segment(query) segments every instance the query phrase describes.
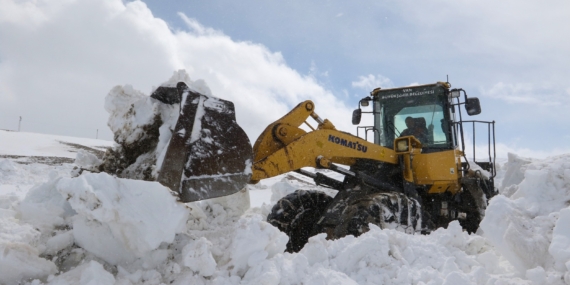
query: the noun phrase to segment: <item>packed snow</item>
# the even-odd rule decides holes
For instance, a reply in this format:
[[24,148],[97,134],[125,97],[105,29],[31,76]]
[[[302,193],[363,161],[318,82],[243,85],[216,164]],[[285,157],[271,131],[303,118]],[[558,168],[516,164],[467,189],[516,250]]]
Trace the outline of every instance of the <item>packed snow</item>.
[[[77,144],[101,150],[113,144],[109,142],[79,139],[71,140],[55,136],[0,131],[0,284],[447,284],[570,284],[570,154],[540,160],[523,158],[511,153],[507,160],[498,165],[497,185],[501,194],[491,200],[477,234],[466,233],[456,221],[427,235],[414,235],[371,225],[371,230],[357,238],[349,236],[336,240],[326,240],[324,233],[311,238],[306,246],[298,253],[284,253],[288,237],[265,221],[271,207],[280,198],[298,189],[320,189],[304,176],[290,173],[262,181],[230,196],[185,204],[179,203],[169,189],[155,182],[121,178],[104,173],[83,172],[79,177],[73,166],[88,167],[99,163],[97,153],[77,148]],[[129,122],[114,117],[110,121],[111,128],[119,130],[126,124],[144,122],[156,114],[156,110],[148,109]],[[127,86],[113,88],[112,94],[137,94],[129,104],[145,99],[145,95]],[[65,161],[30,161],[21,156],[76,157],[75,164]],[[110,100],[118,100],[123,97],[109,95],[106,107],[114,115]],[[126,133],[119,139],[135,141],[138,134]],[[195,88],[208,89],[204,82],[193,82]],[[162,130],[158,149],[162,150],[165,144]],[[334,190],[321,189],[332,196]],[[174,118],[163,118],[172,125]]]

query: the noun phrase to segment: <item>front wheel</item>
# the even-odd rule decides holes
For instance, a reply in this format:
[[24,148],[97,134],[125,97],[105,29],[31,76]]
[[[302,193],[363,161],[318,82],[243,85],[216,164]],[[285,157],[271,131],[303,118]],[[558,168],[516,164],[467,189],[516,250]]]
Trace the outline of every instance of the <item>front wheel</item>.
[[267,218],[268,222],[289,236],[286,252],[299,252],[307,242],[309,238],[317,233],[317,229],[314,227],[319,219],[322,215],[333,198],[320,191],[312,190],[298,190],[279,200],[273,207]]
[[343,223],[339,224],[335,230],[337,237],[341,237],[347,235],[352,235],[356,237],[368,231],[370,223],[384,229],[388,228],[393,229],[397,229],[412,234],[422,230],[422,214],[421,207],[417,201],[406,196],[400,193],[391,193],[376,193],[354,201],[343,211],[342,218]]

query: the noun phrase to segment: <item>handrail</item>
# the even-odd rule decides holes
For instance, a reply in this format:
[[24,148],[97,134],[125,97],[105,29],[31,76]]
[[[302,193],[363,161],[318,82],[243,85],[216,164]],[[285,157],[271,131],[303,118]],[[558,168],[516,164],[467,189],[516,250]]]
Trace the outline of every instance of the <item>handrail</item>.
[[457,125],[461,131],[461,141],[462,151],[465,152],[465,143],[463,133],[463,123],[471,123],[473,135],[472,140],[473,162],[478,163],[484,163],[484,161],[477,161],[476,152],[476,123],[483,124],[487,124],[487,147],[488,163],[492,163],[491,174],[493,178],[496,176],[496,170],[495,166],[496,160],[495,132],[495,121],[465,120],[467,121],[462,121],[454,122],[454,125]]

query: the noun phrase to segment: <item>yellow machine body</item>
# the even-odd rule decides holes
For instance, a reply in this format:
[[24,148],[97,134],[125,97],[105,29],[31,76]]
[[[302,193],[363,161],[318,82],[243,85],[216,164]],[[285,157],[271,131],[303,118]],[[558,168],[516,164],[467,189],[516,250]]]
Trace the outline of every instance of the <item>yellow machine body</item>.
[[[309,100],[301,103],[283,117],[268,126],[255,143],[253,148],[254,162],[252,166],[252,173],[251,183],[255,183],[260,180],[306,167],[324,168],[328,166],[324,161],[351,166],[355,164],[357,159],[367,159],[396,165],[402,163],[403,179],[416,185],[424,185],[429,187],[429,194],[442,193],[448,191],[454,194],[459,191],[461,174],[458,170],[461,163],[459,151],[450,150],[425,154],[421,153],[421,143],[412,136],[397,139],[395,143],[400,140],[405,139],[409,141],[410,148],[403,152],[394,151],[397,147],[393,149],[374,144],[354,135],[336,130],[334,126],[330,121],[321,119],[314,111],[315,107],[313,102]],[[315,128],[310,125],[307,120],[311,116],[319,125]],[[308,132],[300,128],[303,123],[307,124],[312,130]]]

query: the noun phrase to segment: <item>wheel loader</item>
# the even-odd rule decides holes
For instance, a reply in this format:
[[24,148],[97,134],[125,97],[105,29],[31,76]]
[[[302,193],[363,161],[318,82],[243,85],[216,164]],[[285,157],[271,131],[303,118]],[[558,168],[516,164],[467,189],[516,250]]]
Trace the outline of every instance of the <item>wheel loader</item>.
[[[299,190],[282,198],[274,206],[266,220],[290,236],[286,251],[293,252],[299,251],[311,236],[322,233],[333,239],[349,235],[357,236],[367,231],[371,223],[383,228],[392,228],[411,233],[427,233],[456,219],[467,232],[475,232],[484,214],[488,199],[495,195],[495,122],[462,120],[462,106],[470,117],[481,112],[479,100],[468,96],[463,89],[452,89],[448,82],[388,89],[377,88],[361,100],[352,117],[352,124],[359,125],[363,114],[373,116],[373,126],[357,126],[357,136],[336,129],[332,122],[319,116],[314,103],[309,100],[299,104],[283,117],[267,126],[252,147],[245,133],[236,122],[234,103],[198,93],[181,82],[175,87],[160,87],[150,96],[163,104],[179,105],[180,114],[163,158],[157,160],[157,176],[146,179],[154,179],[178,193],[181,202],[190,202],[228,195],[240,191],[248,184],[293,171],[312,178],[316,185],[337,190],[334,198],[318,190]],[[475,125],[482,125],[487,134],[486,158],[480,160],[476,159]],[[468,160],[466,152],[466,137],[473,141],[473,156]],[[326,175],[327,171],[337,172],[345,177],[341,181]],[[102,167],[102,171],[121,173],[115,167],[111,171]],[[310,168],[327,170],[312,172]]]

